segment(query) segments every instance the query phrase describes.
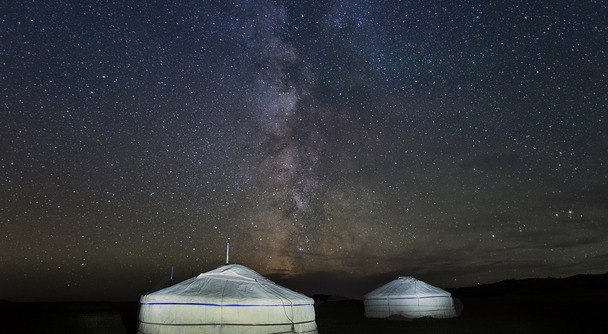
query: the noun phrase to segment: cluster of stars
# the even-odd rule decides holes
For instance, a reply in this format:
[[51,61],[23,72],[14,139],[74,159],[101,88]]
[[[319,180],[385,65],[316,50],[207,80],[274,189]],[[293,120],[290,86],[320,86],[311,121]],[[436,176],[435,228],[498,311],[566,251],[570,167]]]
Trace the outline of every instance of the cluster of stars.
[[52,299],[84,292],[91,277],[117,275],[127,281],[149,285],[175,265],[184,276],[209,269],[223,262],[224,244],[229,237],[233,244],[231,258],[263,273],[292,278],[321,271],[363,279],[369,275],[413,275],[436,284],[470,284],[514,277],[555,276],[597,271],[606,260],[608,169],[605,158],[606,117],[608,84],[605,19],[608,10],[602,1],[544,3],[469,1],[444,3],[358,0],[327,3],[242,1],[230,3],[147,2],[112,6],[99,1],[71,4],[20,2],[6,6],[0,14],[0,108],[5,116],[0,124],[0,267],[9,269],[0,282],[0,298],[16,298],[22,284],[32,285],[42,274],[53,277],[49,286],[62,286]]

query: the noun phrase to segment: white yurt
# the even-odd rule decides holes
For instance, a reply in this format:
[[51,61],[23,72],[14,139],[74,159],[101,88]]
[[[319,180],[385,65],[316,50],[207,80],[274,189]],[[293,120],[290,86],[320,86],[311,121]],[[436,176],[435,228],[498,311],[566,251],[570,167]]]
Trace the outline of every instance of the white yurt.
[[315,318],[314,300],[308,297],[278,285],[254,271],[242,265],[230,264],[202,274],[161,290],[140,297],[139,328],[138,334],[154,334],[177,333],[181,334],[200,333],[265,333],[317,333]]
[[407,318],[433,317],[434,318],[449,318],[456,317],[457,313],[454,306],[454,301],[450,293],[446,291],[411,277],[400,277],[366,294],[364,298],[365,316],[369,318],[386,318],[392,316],[401,316]]

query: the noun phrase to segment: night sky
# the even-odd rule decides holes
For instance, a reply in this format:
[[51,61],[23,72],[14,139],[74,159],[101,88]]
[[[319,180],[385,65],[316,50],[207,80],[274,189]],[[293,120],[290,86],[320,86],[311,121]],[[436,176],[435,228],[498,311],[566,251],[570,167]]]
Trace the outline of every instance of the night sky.
[[605,273],[608,269],[608,9],[606,1],[451,1],[32,1],[2,1],[0,9],[0,300],[135,300],[167,279],[173,265],[177,281],[224,264],[226,241],[231,240],[231,262],[244,264],[278,283],[304,293],[328,293],[357,297],[399,276],[412,276],[441,287],[462,287],[514,278],[563,277],[581,273]]

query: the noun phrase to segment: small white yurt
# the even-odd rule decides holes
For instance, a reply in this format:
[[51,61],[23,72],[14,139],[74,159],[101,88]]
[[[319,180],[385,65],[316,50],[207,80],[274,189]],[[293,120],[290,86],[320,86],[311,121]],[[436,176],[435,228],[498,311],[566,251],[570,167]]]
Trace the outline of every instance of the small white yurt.
[[140,297],[139,327],[138,334],[160,334],[177,333],[181,334],[200,333],[220,333],[224,334],[241,333],[317,333],[315,318],[314,300],[308,297],[278,285],[254,271],[242,265],[230,264],[202,274],[161,290]]
[[366,294],[364,298],[365,316],[369,318],[387,318],[391,316],[400,316],[411,319],[423,317],[444,318],[449,318],[456,317],[457,313],[454,306],[454,301],[450,293],[446,291],[411,277],[400,277]]

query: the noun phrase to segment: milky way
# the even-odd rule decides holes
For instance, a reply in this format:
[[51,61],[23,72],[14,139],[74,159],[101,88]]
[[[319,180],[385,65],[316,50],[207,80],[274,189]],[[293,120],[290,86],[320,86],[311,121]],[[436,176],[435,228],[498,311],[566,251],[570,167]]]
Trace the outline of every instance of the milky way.
[[315,1],[232,1],[116,3],[93,1],[82,3],[15,2],[0,10],[0,134],[0,268],[0,299],[132,299],[159,285],[173,266],[178,279],[217,267],[224,259],[225,242],[231,241],[231,260],[248,266],[284,284],[306,293],[334,293],[357,297],[396,276],[412,276],[442,287],[462,286],[514,278],[557,276],[603,272],[608,258],[608,181],[606,123],[608,100],[607,10],[605,2],[460,1],[456,2],[338,0],[320,3]]

